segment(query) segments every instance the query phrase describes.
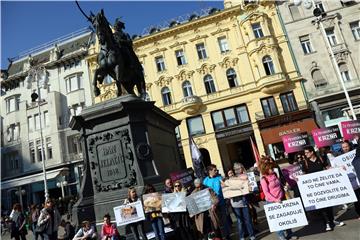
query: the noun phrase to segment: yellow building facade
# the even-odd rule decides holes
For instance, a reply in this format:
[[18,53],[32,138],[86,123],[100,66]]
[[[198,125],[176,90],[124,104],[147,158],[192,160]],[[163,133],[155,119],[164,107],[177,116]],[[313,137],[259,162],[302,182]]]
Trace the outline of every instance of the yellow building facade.
[[[160,108],[181,122],[180,126],[176,129],[187,166],[193,166],[189,146],[189,136],[193,138],[203,154],[205,165],[212,163],[217,165],[221,172],[231,167],[234,162],[242,162],[247,167],[253,166],[255,160],[251,150],[250,137],[254,138],[260,154],[269,154],[276,158],[281,158],[281,136],[287,133],[299,131],[307,131],[311,129],[302,129],[307,120],[312,127],[311,111],[307,107],[301,85],[302,78],[296,69],[274,2],[263,2],[253,3],[225,1],[225,9],[211,12],[205,16],[191,16],[189,20],[181,23],[173,22],[168,29],[152,29],[151,34],[136,38],[133,43],[135,52],[143,66],[148,96]],[[114,84],[105,84],[95,102],[99,102],[116,96]],[[95,61],[94,54],[89,57],[90,62]],[[92,70],[96,64],[89,64]]]

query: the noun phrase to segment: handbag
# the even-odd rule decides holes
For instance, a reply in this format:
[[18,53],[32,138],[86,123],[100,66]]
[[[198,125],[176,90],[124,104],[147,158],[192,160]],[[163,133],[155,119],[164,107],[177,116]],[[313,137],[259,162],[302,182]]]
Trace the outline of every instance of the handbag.
[[46,232],[46,231],[48,227],[49,221],[46,222],[41,225],[37,225],[35,229],[35,232],[38,233],[42,233]]

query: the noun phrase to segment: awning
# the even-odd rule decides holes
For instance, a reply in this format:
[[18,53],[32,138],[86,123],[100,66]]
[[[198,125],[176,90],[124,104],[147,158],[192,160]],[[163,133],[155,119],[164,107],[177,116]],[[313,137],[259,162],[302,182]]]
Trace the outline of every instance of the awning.
[[290,123],[282,126],[264,129],[260,131],[263,141],[264,145],[272,144],[275,143],[282,142],[282,136],[285,135],[292,133],[299,132],[308,132],[311,136],[311,131],[318,128],[318,127],[315,122],[314,119],[303,119],[305,120]]
[[[24,185],[30,184],[44,180],[42,171],[41,173],[34,174],[18,178],[16,178],[1,182],[1,190],[12,188]],[[64,176],[68,175],[69,171],[69,168],[65,167],[64,168],[56,169],[47,171],[46,174],[47,179],[52,179],[57,177],[58,176]]]

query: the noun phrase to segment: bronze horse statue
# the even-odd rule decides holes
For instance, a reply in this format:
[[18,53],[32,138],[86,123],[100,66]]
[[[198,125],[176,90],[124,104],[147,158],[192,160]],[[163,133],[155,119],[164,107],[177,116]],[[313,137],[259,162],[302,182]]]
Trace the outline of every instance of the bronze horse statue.
[[100,51],[97,57],[98,68],[95,71],[93,81],[94,93],[96,97],[100,94],[100,90],[97,86],[98,81],[101,84],[106,76],[109,75],[115,80],[118,92],[117,96],[122,96],[122,85],[128,94],[134,94],[134,86],[136,86],[141,98],[145,99],[146,93],[146,89],[142,66],[132,48],[132,41],[128,34],[121,30],[125,28],[123,23],[117,18],[114,25],[114,34],[111,29],[110,25],[105,16],[103,9],[95,16],[92,12],[89,17],[82,11],[78,3],[76,2],[80,10],[92,24],[96,32],[100,46]]

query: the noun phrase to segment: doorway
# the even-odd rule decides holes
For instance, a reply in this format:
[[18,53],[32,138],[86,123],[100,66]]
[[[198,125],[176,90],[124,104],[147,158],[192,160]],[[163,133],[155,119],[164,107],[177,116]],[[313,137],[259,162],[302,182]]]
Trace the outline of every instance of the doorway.
[[229,155],[229,159],[232,167],[235,162],[239,162],[243,164],[246,169],[248,169],[254,166],[255,160],[253,155],[251,143],[249,139],[245,139],[247,140],[237,141],[239,142],[230,143],[226,145],[228,154]]

